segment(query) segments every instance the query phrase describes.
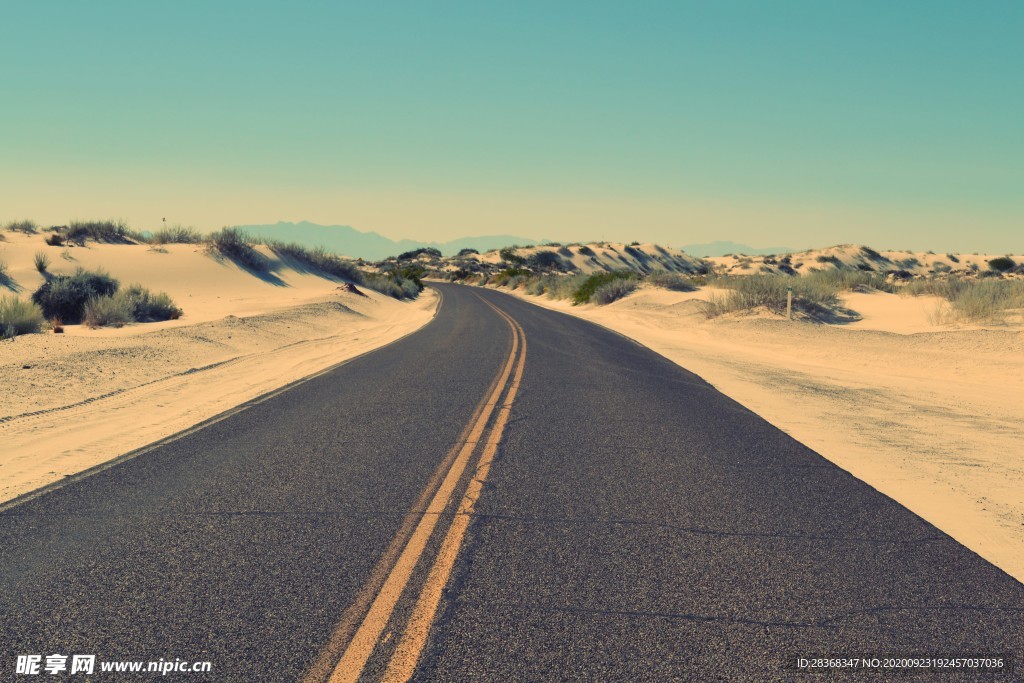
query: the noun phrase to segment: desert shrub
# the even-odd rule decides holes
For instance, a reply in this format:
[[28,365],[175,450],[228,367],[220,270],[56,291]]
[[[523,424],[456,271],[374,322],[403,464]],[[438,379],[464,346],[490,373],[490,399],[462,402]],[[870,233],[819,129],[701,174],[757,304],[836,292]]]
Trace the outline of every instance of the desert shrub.
[[35,253],[34,258],[34,263],[36,270],[40,273],[45,273],[47,270],[50,263],[49,257],[45,253],[40,251]]
[[2,233],[0,233],[0,242],[7,241],[7,240],[6,236]]
[[871,260],[878,261],[882,261],[887,260],[880,253],[873,249],[867,246],[862,246],[860,249],[861,253],[866,257]]
[[590,298],[591,302],[601,305],[609,304],[617,300],[622,298],[637,289],[637,281],[634,279],[617,279],[599,286],[593,293]]
[[581,254],[589,256],[592,256],[596,253],[588,246],[584,245],[579,247],[578,252]]
[[254,248],[252,238],[243,231],[236,228],[225,227],[220,230],[210,234],[207,239],[207,248],[213,254],[228,259],[245,268],[257,272],[264,272],[269,270],[269,262],[261,253]]
[[726,295],[712,296],[706,309],[709,318],[726,313],[763,307],[777,314],[785,313],[787,302],[787,288],[793,287],[793,309],[813,315],[819,315],[838,305],[838,287],[834,282],[809,276],[793,277],[778,275],[754,275],[748,276],[719,278],[714,284],[731,290]]
[[198,244],[203,242],[204,238],[195,228],[176,225],[164,227],[157,231],[150,237],[149,241],[154,244],[158,245],[171,244]]
[[841,261],[837,256],[833,255],[826,255],[823,254],[816,256],[816,261],[820,263],[831,263],[837,266],[837,267],[841,265]]
[[425,247],[401,253],[396,257],[398,261],[415,259],[421,255],[426,255],[436,258],[440,258],[442,255],[438,249],[429,247]]
[[560,256],[553,251],[543,250],[535,253],[526,260],[529,266],[538,270],[560,270],[562,266],[562,261]]
[[907,269],[916,267],[920,265],[920,261],[914,257],[910,257],[896,261],[897,266],[902,269]]
[[458,257],[466,257],[470,255],[478,255],[479,251],[475,249],[471,248],[462,248],[457,254]]
[[119,327],[134,320],[131,301],[120,293],[115,293],[115,295],[94,297],[87,301],[83,310],[82,321],[90,327],[114,326]]
[[45,243],[50,246],[64,246],[65,239],[62,234],[55,232],[45,237]]
[[604,285],[617,280],[636,279],[636,275],[632,271],[624,270],[593,274],[586,277],[573,293],[572,298],[573,305],[581,305],[589,302],[596,290]]
[[1011,270],[1017,265],[1010,257],[998,257],[988,261],[988,265],[991,270],[1001,272],[1006,272]]
[[138,284],[133,284],[115,293],[114,298],[121,297],[128,301],[131,309],[132,319],[137,322],[150,322],[170,320],[179,318],[183,311],[176,306],[168,294],[162,292],[154,293]]
[[667,289],[673,291],[689,292],[698,290],[691,279],[680,274],[667,271],[654,271],[645,278],[645,281],[656,287]]
[[505,247],[498,252],[502,260],[508,263],[522,265],[520,264],[525,264],[526,260],[515,252],[515,247]]
[[268,246],[278,257],[289,259],[309,268],[313,269],[325,274],[358,283],[362,282],[362,274],[355,264],[327,251],[324,247],[308,248],[296,243],[286,243],[278,241],[269,241]]
[[61,233],[65,240],[81,244],[90,239],[97,242],[110,243],[128,243],[135,234],[131,232],[124,221],[72,221],[69,225],[62,229]]
[[882,275],[872,271],[868,272],[860,270],[829,270],[814,271],[793,281],[801,283],[794,287],[811,288],[822,288],[822,292],[830,290],[836,293],[857,288],[870,288],[882,291],[895,292],[895,287]]
[[5,262],[0,261],[0,286],[6,286],[10,285],[12,281],[10,276],[7,270],[7,266]]
[[5,226],[6,230],[13,232],[21,232],[27,234],[34,234],[38,232],[38,226],[34,221],[28,220],[21,220],[19,221],[14,221],[8,222]]
[[960,263],[960,259],[955,255],[951,253],[947,253],[946,255],[947,259],[954,263]]
[[93,298],[110,296],[117,291],[118,282],[103,271],[92,272],[79,268],[73,275],[56,275],[44,283],[32,296],[32,301],[40,306],[46,318],[58,318],[66,323],[77,323],[82,321],[86,304]]
[[947,273],[952,271],[952,266],[943,262],[936,262],[933,266],[933,270],[938,273]]
[[933,295],[947,300],[950,305],[949,314],[952,319],[964,322],[976,322],[999,321],[1007,310],[1024,308],[1024,282],[1017,280],[988,280],[980,281],[958,278],[950,278],[943,280],[920,280],[909,283],[903,288],[903,292],[910,295]]
[[36,303],[23,300],[13,294],[0,297],[0,337],[9,338],[19,335],[38,332],[42,328],[44,321],[44,316],[42,310]]
[[397,299],[414,299],[423,288],[422,283],[395,272],[388,273],[363,273],[362,278],[362,283],[365,287]]

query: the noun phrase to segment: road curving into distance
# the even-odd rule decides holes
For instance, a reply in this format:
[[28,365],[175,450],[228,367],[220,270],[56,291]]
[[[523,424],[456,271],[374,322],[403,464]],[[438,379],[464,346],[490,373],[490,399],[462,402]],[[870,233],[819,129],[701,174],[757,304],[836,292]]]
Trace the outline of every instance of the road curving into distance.
[[[0,511],[0,679],[13,679],[17,655],[94,654],[99,661],[210,661],[211,673],[175,674],[175,681],[297,681],[790,680],[804,676],[791,668],[795,657],[950,658],[989,655],[1024,667],[1024,585],[661,356],[603,328],[492,291],[437,284],[444,298],[438,316],[419,332],[153,450]],[[938,676],[992,681],[992,675],[958,669]],[[148,680],[110,673],[97,680]]]

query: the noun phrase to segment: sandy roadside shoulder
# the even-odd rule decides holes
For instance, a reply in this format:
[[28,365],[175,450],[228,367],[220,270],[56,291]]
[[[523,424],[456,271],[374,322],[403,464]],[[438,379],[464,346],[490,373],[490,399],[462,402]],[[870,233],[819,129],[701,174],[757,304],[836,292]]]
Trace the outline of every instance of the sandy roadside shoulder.
[[187,429],[274,390],[392,342],[419,329],[433,318],[439,305],[439,295],[429,288],[412,302],[397,301],[374,292],[355,294],[341,288],[318,301],[244,317],[229,316],[188,325],[168,326],[145,333],[142,325],[116,330],[98,330],[91,334],[27,335],[3,343],[0,358],[0,376],[4,376],[4,395],[0,410],[0,502],[7,501],[112,460]]
[[512,292],[527,301],[595,322],[631,338],[693,372],[812,449],[927,520],[1019,580],[1024,580],[1024,334],[1018,326],[1001,329],[949,329],[926,324],[922,300],[879,294],[873,302],[856,302],[872,312],[863,322],[849,327],[807,324],[768,319],[704,319],[698,293],[680,293],[644,288],[609,306],[572,306],[567,302]]

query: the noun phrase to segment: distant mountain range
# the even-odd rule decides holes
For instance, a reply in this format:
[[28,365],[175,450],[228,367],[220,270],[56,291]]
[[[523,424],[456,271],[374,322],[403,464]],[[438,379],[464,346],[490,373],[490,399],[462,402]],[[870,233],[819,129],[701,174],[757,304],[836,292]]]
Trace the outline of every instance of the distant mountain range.
[[728,254],[761,255],[790,253],[797,250],[787,247],[754,248],[748,245],[727,241],[717,241],[708,243],[686,245],[678,248],[693,256],[700,257],[724,256]]
[[482,252],[515,244],[525,245],[535,243],[534,239],[510,235],[491,235],[462,238],[445,242],[419,241],[406,239],[395,241],[374,232],[362,232],[351,227],[338,225],[325,226],[303,221],[298,223],[284,222],[265,225],[244,225],[234,226],[254,236],[298,243],[308,246],[321,246],[327,249],[350,257],[371,260],[378,260],[420,247],[432,247],[441,251],[444,256],[453,255],[463,248],[472,248]]
[[[507,235],[488,235],[467,237],[445,242],[421,241],[407,239],[393,240],[374,232],[363,232],[349,226],[337,225],[326,226],[304,221],[298,223],[284,222],[262,225],[243,225],[235,226],[254,236],[290,242],[297,242],[307,246],[321,246],[327,249],[350,257],[371,260],[379,260],[421,247],[431,247],[440,250],[444,256],[454,255],[461,249],[472,248],[481,252],[513,245],[538,244],[538,240],[521,236]],[[695,257],[721,256],[732,253],[750,255],[777,254],[796,251],[786,247],[757,248],[729,241],[717,241],[708,243],[686,245],[678,248]]]

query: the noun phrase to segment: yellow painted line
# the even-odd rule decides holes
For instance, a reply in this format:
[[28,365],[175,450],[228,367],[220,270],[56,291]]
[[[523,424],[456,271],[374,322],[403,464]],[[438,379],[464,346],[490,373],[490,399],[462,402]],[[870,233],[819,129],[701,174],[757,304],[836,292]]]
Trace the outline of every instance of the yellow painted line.
[[449,470],[462,447],[468,441],[472,429],[487,406],[489,400],[503,379],[503,369],[498,370],[480,401],[475,408],[452,448],[438,466],[417,500],[405,517],[401,526],[376,564],[354,600],[344,612],[328,641],[313,664],[302,679],[302,683],[323,683],[333,671],[356,630],[386,580],[389,573],[414,530],[415,523],[423,514],[444,476]]
[[479,442],[509,378],[519,347],[519,337],[513,327],[513,342],[511,351],[498,382],[446,476],[373,601],[366,615],[330,676],[329,683],[355,683],[361,675],[366,663],[374,650],[417,563],[424,551],[427,542]]
[[411,678],[425,645],[441,599],[443,591],[449,580],[477,501],[481,493],[509,417],[512,406],[519,388],[525,365],[526,347],[525,334],[517,322],[496,308],[509,322],[522,338],[522,350],[512,383],[508,390],[495,423],[490,432],[474,478],[470,481],[457,513],[443,542],[401,639],[389,663],[383,679],[384,683],[403,683]]

